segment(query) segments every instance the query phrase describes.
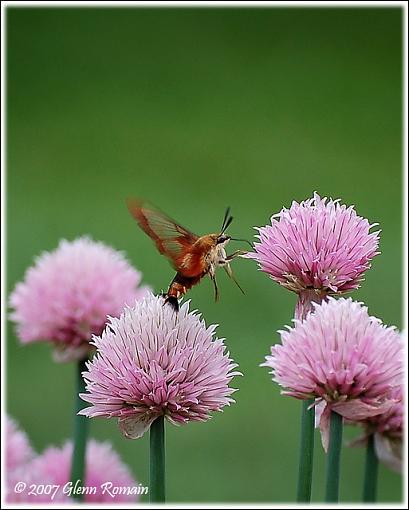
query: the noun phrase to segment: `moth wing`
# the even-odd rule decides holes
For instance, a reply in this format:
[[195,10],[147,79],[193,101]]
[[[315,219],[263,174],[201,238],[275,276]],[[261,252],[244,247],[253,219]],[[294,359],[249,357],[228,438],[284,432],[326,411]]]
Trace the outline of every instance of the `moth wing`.
[[127,203],[129,211],[136,220],[141,228],[155,243],[160,253],[164,255],[169,259],[176,270],[179,270],[183,262],[184,258],[199,237],[183,227],[153,206],[144,202],[134,199],[128,199]]

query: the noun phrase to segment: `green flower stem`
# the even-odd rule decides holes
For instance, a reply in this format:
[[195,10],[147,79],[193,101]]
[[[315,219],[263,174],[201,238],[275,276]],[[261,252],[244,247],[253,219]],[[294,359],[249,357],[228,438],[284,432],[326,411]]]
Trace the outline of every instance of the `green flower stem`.
[[[79,393],[85,393],[85,383],[81,373],[86,370],[86,364],[87,358],[78,362],[77,366],[75,404],[74,429],[74,439],[73,452],[71,470],[71,481],[74,487],[77,482],[79,486],[85,486],[85,459],[88,425],[88,418],[77,414],[84,406],[83,400],[79,397]],[[76,494],[75,489],[72,493],[72,498],[79,500],[83,499],[82,493]]]
[[326,481],[326,493],[325,502],[338,502],[339,498],[339,486],[340,462],[342,442],[343,424],[343,420],[342,416],[335,412],[331,411],[330,422],[330,433],[328,454],[327,458]]
[[150,426],[150,487],[149,485],[150,502],[165,502],[165,440],[164,417],[163,415],[157,418]]
[[363,497],[363,502],[376,502],[377,489],[378,467],[378,458],[375,451],[374,434],[371,434],[368,438],[366,453],[365,470],[364,478]]
[[297,495],[297,502],[310,502],[311,498],[311,493],[313,466],[314,438],[314,429],[315,411],[314,407],[307,409],[314,403],[314,399],[302,401],[301,428],[301,433],[298,480]]

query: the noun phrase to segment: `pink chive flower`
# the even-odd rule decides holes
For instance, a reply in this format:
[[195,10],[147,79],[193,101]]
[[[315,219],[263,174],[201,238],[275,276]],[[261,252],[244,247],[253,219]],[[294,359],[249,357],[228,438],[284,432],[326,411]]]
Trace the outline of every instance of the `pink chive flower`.
[[[120,502],[129,503],[137,501],[142,493],[143,486],[136,482],[129,469],[122,461],[119,456],[108,442],[99,442],[91,440],[87,443],[85,482],[81,483],[81,487],[96,488],[95,492],[92,490],[84,494],[84,502],[89,503],[116,503]],[[65,494],[69,496],[72,453],[72,442],[67,442],[62,448],[50,447],[35,459],[30,466],[31,471],[39,473],[52,484],[58,484],[61,488],[61,492],[65,486]]]
[[[294,201],[289,209],[283,208],[281,212],[271,217],[271,224],[257,229],[259,241],[254,244],[254,252],[244,255],[257,261],[260,269],[270,275],[272,279],[286,288],[299,294],[301,302],[299,306],[311,307],[310,301],[320,301],[326,296],[350,291],[359,287],[364,272],[370,268],[371,259],[378,254],[379,231],[370,233],[370,229],[378,224],[369,225],[369,221],[357,215],[352,206],[341,205],[338,200],[322,198],[315,192],[313,198],[298,203]],[[299,310],[296,318],[303,318]]]
[[132,304],[137,299],[141,299],[147,292],[147,287],[139,287],[142,275],[130,265],[121,253],[108,246],[84,236],[71,242],[62,239],[56,251],[43,253],[36,261],[34,266],[27,270],[24,281],[17,284],[9,299],[12,308],[11,319],[16,322],[18,336],[23,344],[39,341],[51,341],[55,346],[54,354],[57,361],[67,361],[83,359],[87,355],[92,347],[89,342],[93,334],[100,334],[105,326],[107,315],[118,316],[125,304]]
[[230,396],[235,390],[229,387],[230,380],[240,373],[233,371],[237,366],[229,357],[222,339],[214,338],[215,325],[207,327],[198,314],[190,311],[188,302],[183,304],[177,314],[162,298],[150,295],[141,302],[137,302],[133,308],[126,308],[119,319],[112,318],[101,336],[94,336],[93,342],[98,352],[87,365],[88,371],[83,373],[88,393],[82,394],[82,398],[93,405],[79,412],[87,417],[117,417],[121,432],[127,437],[134,439],[142,436],[156,418],[163,415],[173,424],[183,424],[189,421],[207,421],[212,411],[219,411],[234,401]]
[[363,420],[388,411],[396,402],[393,396],[393,389],[401,384],[403,371],[403,348],[400,336],[395,328],[383,326],[380,320],[368,315],[367,308],[360,303],[342,297],[338,300],[329,298],[321,304],[314,303],[315,310],[303,322],[295,319],[295,327],[280,332],[282,344],[273,346],[263,365],[272,368],[273,378],[284,390],[282,394],[292,396],[299,399],[314,399],[320,410],[319,421],[324,449],[328,447],[329,421],[331,409],[351,421]]
[[402,437],[403,429],[404,408],[403,405],[403,387],[401,385],[392,392],[392,397],[395,401],[395,404],[385,413],[372,417],[367,420],[367,425],[369,429],[381,434],[393,437]]
[[403,396],[403,384],[393,389],[391,396],[395,403],[384,413],[370,417],[365,420],[356,423],[363,426],[365,430],[364,435],[353,441],[352,445],[360,445],[365,444],[369,435],[374,434],[375,446],[376,454],[381,461],[391,469],[398,472],[402,472],[402,451],[404,410]]
[[31,461],[35,454],[31,446],[27,436],[18,426],[14,420],[7,416],[6,419],[6,465],[7,473]]
[[[21,430],[13,419],[6,417],[6,437],[5,460],[6,474],[5,479],[6,499],[7,503],[19,503],[26,502],[35,503],[50,502],[50,496],[43,494],[33,495],[29,495],[31,485],[35,484],[36,486],[53,483],[51,479],[36,470],[31,469],[31,465],[36,457],[36,454],[32,448],[26,433]],[[55,502],[63,501],[68,499],[64,494],[56,495]],[[25,489],[20,492],[21,482],[26,484]]]

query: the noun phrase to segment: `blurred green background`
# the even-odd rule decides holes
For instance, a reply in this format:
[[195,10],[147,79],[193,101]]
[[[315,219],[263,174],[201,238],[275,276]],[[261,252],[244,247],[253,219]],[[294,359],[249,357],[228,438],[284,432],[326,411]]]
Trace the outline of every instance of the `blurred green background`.
[[[185,9],[93,9],[7,8],[7,288],[9,293],[39,252],[56,248],[59,239],[88,234],[125,252],[156,291],[166,288],[174,273],[165,258],[158,255],[152,242],[135,224],[124,205],[128,194],[149,199],[197,234],[218,230],[227,204],[235,216],[230,235],[252,238],[254,226],[262,226],[282,207],[311,196],[314,190],[356,206],[357,212],[382,226],[381,252],[355,298],[366,302],[372,314],[401,327],[402,257],[401,9],[397,8]],[[209,323],[216,323],[245,376],[235,381],[237,403],[207,423],[167,428],[168,497],[170,501],[220,502],[295,501],[300,403],[280,394],[278,386],[272,383],[267,369],[258,366],[278,337],[276,330],[291,322],[296,297],[269,280],[252,261],[236,260],[233,268],[246,293],[244,297],[223,273],[218,277],[222,301],[214,303],[211,282],[206,280],[188,295]],[[69,438],[72,428],[74,366],[53,364],[48,345],[20,346],[9,323],[7,359],[7,410],[28,431],[36,450]],[[101,440],[110,439],[141,483],[148,484],[148,437],[132,442],[121,437],[114,420],[93,419],[90,435]],[[361,449],[343,448],[341,500],[360,500],[364,455]],[[401,476],[380,467],[379,500],[401,500]],[[317,436],[313,499],[322,501],[325,458]],[[358,431],[348,428],[346,438],[355,437]]]

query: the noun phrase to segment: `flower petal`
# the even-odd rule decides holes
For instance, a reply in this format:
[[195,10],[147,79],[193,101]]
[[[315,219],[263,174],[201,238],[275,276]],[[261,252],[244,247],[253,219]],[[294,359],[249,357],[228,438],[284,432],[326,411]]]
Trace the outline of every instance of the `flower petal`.
[[391,469],[397,472],[402,472],[403,465],[402,464],[402,439],[398,438],[391,438],[384,434],[376,433],[375,436],[375,450],[378,457],[383,463]]
[[78,361],[82,360],[87,357],[89,353],[92,349],[89,344],[83,343],[78,346],[72,346],[68,344],[61,344],[55,343],[54,348],[52,352],[52,357],[55,362],[60,363],[64,363],[74,361]]
[[358,421],[387,412],[394,404],[396,402],[392,400],[387,400],[377,405],[373,405],[367,404],[358,399],[353,399],[343,402],[337,402],[331,405],[332,409],[347,419],[353,421]]
[[121,432],[126,438],[131,439],[136,439],[141,438],[150,427],[152,423],[157,417],[156,415],[145,413],[147,414],[141,415],[136,418],[132,416],[131,417],[119,418],[118,421],[119,428]]
[[327,404],[322,411],[317,413],[320,413],[319,422],[319,426],[321,434],[321,439],[324,450],[326,452],[328,451],[330,431],[330,421],[331,409]]

